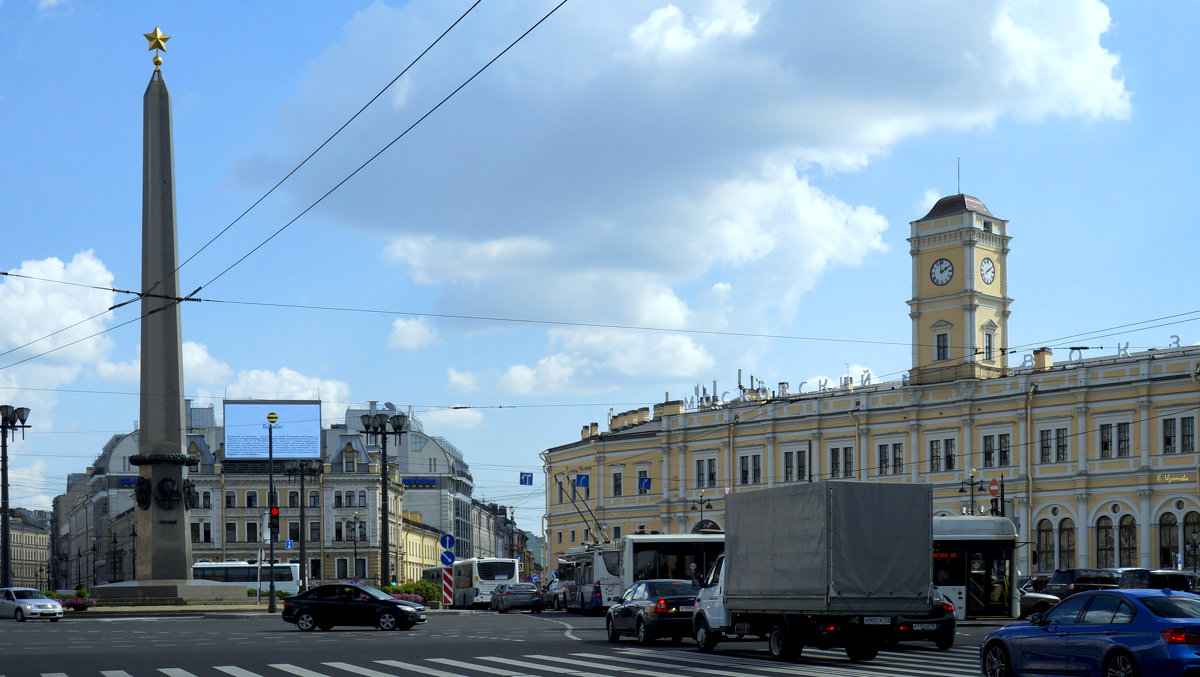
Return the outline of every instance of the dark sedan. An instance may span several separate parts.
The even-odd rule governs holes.
[[[1029,622],[1012,624],[994,631],[985,637],[980,648],[981,669],[986,677],[1061,675],[1066,673],[1110,677],[1182,677],[1200,673],[1200,595],[1149,589],[1110,589],[1076,593],[1043,614],[1034,614]]]
[[[947,597],[938,590],[934,588],[930,613],[926,615],[903,616],[895,618],[888,637],[890,644],[902,641],[933,641],[939,650],[945,651],[953,647],[957,625],[954,606]]]
[[[669,637],[677,643],[691,634],[691,620],[696,607],[696,590],[691,581],[671,579],[641,580],[626,590],[619,601],[607,609],[606,628],[609,641],[617,643],[622,635],[633,635],[639,643],[648,644],[660,637]]]
[[[382,630],[408,629],[426,621],[425,607],[411,602],[394,599],[391,595],[368,585],[345,583],[320,585],[298,595],[286,597],[283,602],[282,619],[296,625],[298,629],[308,632],[318,627],[325,631],[335,626],[372,626]]]
[[[511,610],[529,609],[533,613],[540,613],[542,609],[542,598],[541,593],[533,583],[515,582],[502,586],[498,586],[494,592],[492,602],[493,608],[501,613],[506,613]]]

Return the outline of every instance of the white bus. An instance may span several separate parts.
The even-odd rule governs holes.
[[[621,588],[618,595],[639,579],[678,579],[691,580],[694,574],[704,574],[717,557],[724,552],[725,537],[724,533],[702,534],[632,534],[624,536],[616,542],[620,548]]]
[[[197,562],[193,564],[192,579],[245,584],[248,588],[257,589],[265,594],[269,592],[273,569],[274,584],[275,589],[289,595],[297,594],[299,590],[299,563],[277,563],[272,567],[263,562],[228,561],[226,562]]]
[[[616,543],[598,545],[578,546],[570,549],[557,560],[556,577],[561,580],[565,590],[564,603],[566,609],[586,612],[602,613],[620,598],[625,589],[621,579],[620,557],[621,553]]]
[[[472,558],[456,561],[453,565],[453,605],[459,607],[489,606],[494,587],[499,584],[518,580],[518,560],[510,558],[492,558]]]
[[[960,619],[984,617],[1019,617],[1019,593],[1016,586],[1017,576],[1015,550],[1019,542],[1015,524],[1006,516],[951,516],[933,518],[933,566],[934,584],[954,603],[956,616]]]

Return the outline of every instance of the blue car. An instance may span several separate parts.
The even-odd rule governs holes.
[[[1166,590],[1142,589],[1110,589],[1078,593],[1064,600],[1044,613],[1031,615],[1029,621],[1003,627],[987,635],[980,647],[981,668],[985,677],[1033,677],[1047,675],[1095,675],[1103,677],[1181,677],[1200,676],[1200,595]]]

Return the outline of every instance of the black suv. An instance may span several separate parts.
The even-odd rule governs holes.
[[[1077,568],[1073,569],[1062,569],[1056,570],[1041,592],[1065,599],[1073,594],[1085,591],[1118,588],[1121,576],[1121,570],[1104,568]]]
[[[1134,588],[1169,589],[1174,591],[1195,592],[1200,591],[1200,577],[1194,573],[1180,570],[1160,570],[1138,569],[1127,569],[1122,572],[1119,584],[1119,588]]]

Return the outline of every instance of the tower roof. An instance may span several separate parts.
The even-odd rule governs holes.
[[[960,193],[960,194],[944,197],[938,200],[926,215],[919,220],[923,221],[964,212],[973,212],[996,218],[978,198]]]

